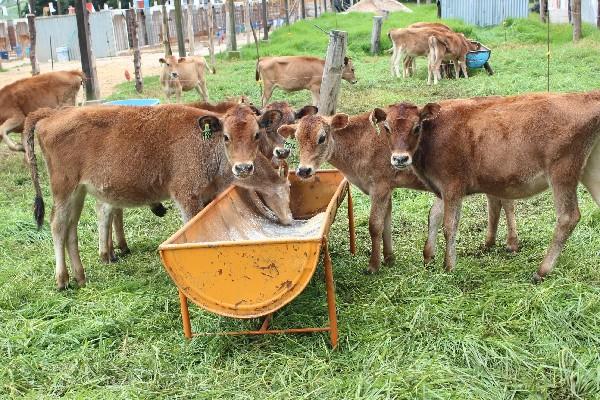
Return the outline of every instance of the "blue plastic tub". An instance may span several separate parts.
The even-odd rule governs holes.
[[[160,100],[158,99],[127,99],[125,100],[119,100],[111,101],[103,103],[105,105],[110,105],[131,106],[152,106],[160,104]]]
[[[9,53],[8,51],[0,50],[0,59],[7,60],[9,60]]]
[[[471,51],[467,53],[466,57],[466,61],[467,67],[473,69],[482,68],[485,63],[489,61],[491,54],[491,50],[485,46],[477,42],[472,42],[479,46],[479,50],[475,51]]]

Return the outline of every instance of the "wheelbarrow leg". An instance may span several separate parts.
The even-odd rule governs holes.
[[[348,200],[348,209],[349,231],[350,253],[355,256],[356,250],[356,240],[355,225],[353,209],[353,204],[351,192],[351,186],[348,182],[348,188],[347,192]]]
[[[324,265],[327,296],[328,311],[329,317],[329,328],[331,344],[333,348],[337,348],[338,338],[338,330],[336,310],[335,291],[331,259],[329,254],[327,241],[325,239],[324,246],[325,253],[324,256]]]
[[[183,292],[179,289],[179,295],[181,307],[181,313],[183,326],[184,334],[187,339],[191,339],[192,337],[191,324],[189,315],[189,311],[187,298]]]
[[[487,72],[490,76],[495,74],[489,62],[486,62],[484,65],[484,67]]]
[[[272,319],[273,313],[269,313],[271,314],[266,315],[259,330],[259,331],[263,332],[268,330],[270,323]]]

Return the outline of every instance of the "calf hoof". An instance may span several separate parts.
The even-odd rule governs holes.
[[[384,264],[387,266],[393,266],[395,262],[395,255],[391,254],[392,255],[385,256],[384,259]]]
[[[85,277],[81,279],[77,279],[77,282],[78,288],[84,288],[86,285],[86,279]]]
[[[379,266],[370,266],[362,272],[366,275],[371,275],[376,274],[379,270],[380,269]]]
[[[66,290],[69,286],[69,276],[67,275],[65,276],[60,276],[56,278],[57,284],[57,290],[59,291]]]
[[[124,247],[120,247],[120,256],[125,256],[131,254],[131,250],[127,247],[129,246],[122,246]]]
[[[117,256],[113,253],[109,255],[108,253],[101,253],[100,256],[101,261],[106,264],[114,263],[118,261],[118,260]]]
[[[538,284],[542,283],[544,279],[544,277],[539,275],[538,272],[535,272],[532,277],[532,283],[537,285]]]
[[[433,262],[434,260],[434,256],[424,256],[423,263],[425,268],[429,267]]]
[[[453,271],[455,266],[454,265],[447,262],[445,262],[444,265],[444,270],[449,273]]]
[[[514,254],[518,252],[519,251],[519,247],[518,243],[511,243],[509,242],[505,248],[505,250],[509,253]]]
[[[496,245],[496,241],[494,240],[486,240],[483,246],[483,250],[486,251],[488,251]]]
[[[151,207],[151,210],[153,214],[159,217],[163,217],[166,215],[167,211],[167,210],[162,203],[158,203],[158,204]]]

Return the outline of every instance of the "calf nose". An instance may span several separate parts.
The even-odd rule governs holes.
[[[233,168],[233,171],[236,176],[241,177],[246,177],[252,174],[254,170],[254,166],[253,163],[236,163]]]
[[[404,154],[398,154],[396,155],[392,155],[391,160],[392,165],[397,168],[403,168],[409,166],[411,163],[411,159],[408,155]]]
[[[300,177],[305,179],[310,177],[313,173],[313,169],[309,167],[303,167],[301,166],[297,168],[297,175]]]
[[[171,75],[171,77],[175,79],[178,78],[178,73],[176,72],[172,72]]]
[[[275,157],[276,157],[279,159],[286,159],[288,158],[290,154],[290,150],[285,148],[275,148],[274,153]]]

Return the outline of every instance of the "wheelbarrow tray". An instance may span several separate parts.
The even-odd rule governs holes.
[[[476,41],[470,41],[478,46],[478,50],[474,51],[469,51],[466,56],[466,62],[468,68],[475,69],[482,68],[489,60],[491,56],[491,50],[484,45]]]
[[[232,185],[159,247],[160,255],[166,270],[183,295],[202,308],[219,315],[237,318],[255,318],[271,314],[291,301],[302,292],[315,272],[323,244],[327,237],[339,205],[348,191],[348,184],[341,173],[335,170],[318,171],[315,178],[309,181],[303,181],[290,173],[291,193],[291,209],[295,222],[290,226],[281,225],[255,207],[249,199],[250,192]]]

